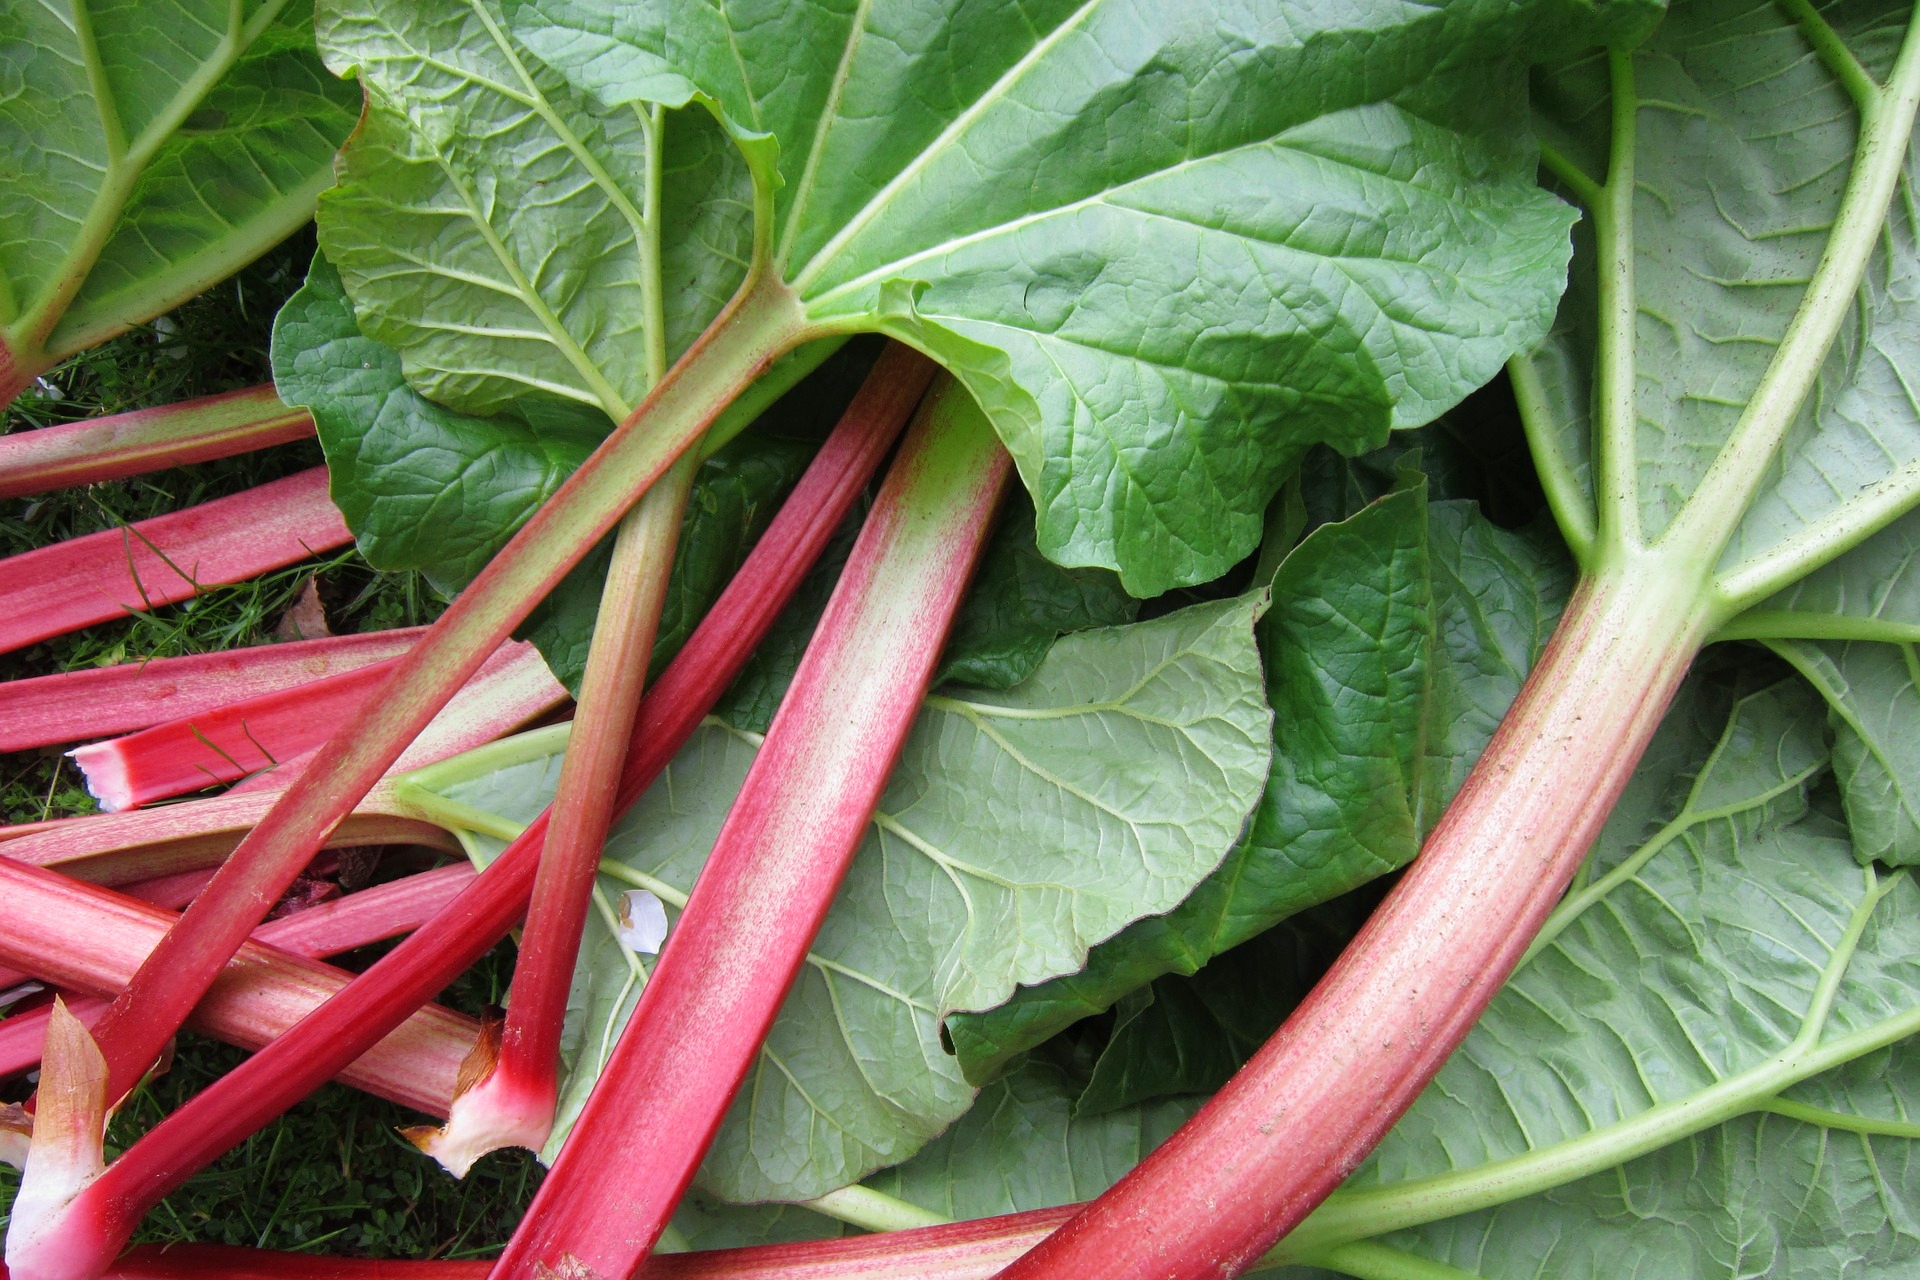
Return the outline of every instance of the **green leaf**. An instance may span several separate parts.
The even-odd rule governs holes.
[[[1265,503],[1308,445],[1322,440],[1355,452],[1440,413],[1544,333],[1564,279],[1570,211],[1536,190],[1517,49],[1543,52],[1642,25],[1654,7],[1460,3],[1436,7],[1104,3],[792,5],[746,15],[707,3],[529,0],[513,9],[514,32],[526,48],[604,106],[710,104],[744,146],[772,215],[762,231],[772,264],[819,326],[886,331],[935,355],[967,384],[1010,448],[1039,513],[1039,548],[1058,563],[1114,567],[1138,596],[1219,576],[1257,543]]]
[[[449,596],[463,587],[587,456],[607,426],[513,416],[480,417],[452,411],[425,398],[407,383],[397,353],[361,332],[338,273],[324,255],[316,255],[305,286],[286,303],[274,322],[273,355],[276,387],[283,400],[312,411],[329,466],[330,492],[369,561],[382,570],[422,570],[436,589]]]
[[[1547,533],[1496,530],[1464,502],[1428,503],[1419,487],[1381,498],[1350,519],[1314,530],[1285,560],[1275,578],[1262,641],[1275,720],[1274,769],[1249,838],[1178,910],[1138,924],[1094,951],[1085,970],[1027,990],[990,1014],[950,1018],[949,1034],[969,1079],[988,1080],[1017,1054],[1166,972],[1192,973],[1212,957],[1302,909],[1326,901],[1408,861],[1481,752],[1545,643],[1571,584],[1564,554]]]
[[[1115,1026],[1076,1102],[1076,1115],[1096,1115],[1170,1096],[1211,1093],[1221,1087],[1276,1029],[1349,942],[1374,904],[1351,895],[1295,916],[1212,958],[1196,975],[1169,974],[1122,998],[1115,1008]]]
[[[1009,689],[1031,676],[1058,636],[1070,632],[1133,622],[1140,604],[1127,594],[1113,574],[1099,569],[1063,569],[1040,554],[1035,540],[1032,507],[1023,494],[1012,494],[954,623],[934,684],[953,682],[997,689]]]
[[[953,1219],[976,1218],[1078,1202],[1102,1193],[1175,1130],[1195,1110],[1198,1099],[1184,1098],[1107,1111],[1096,1116],[1075,1112],[1076,1081],[1058,1065],[1035,1060],[984,1088],[971,1109],[909,1162],[868,1178],[867,1186]]]
[[[1813,304],[1807,288],[1834,226],[1859,133],[1857,105],[1786,6],[1700,0],[1677,7],[1633,56],[1634,102],[1631,298],[1634,398],[1610,407],[1598,429],[1632,433],[1635,492],[1628,497],[1649,543],[1667,530],[1727,441],[1798,314]],[[1897,473],[1920,462],[1920,414],[1909,391],[1920,372],[1920,271],[1914,203],[1896,198],[1856,296],[1752,501],[1738,519],[1718,564],[1726,577],[1778,555],[1804,572],[1831,550],[1830,533]],[[1553,336],[1531,360],[1547,394],[1540,434],[1550,440],[1569,490],[1592,493],[1594,371],[1599,327],[1594,240],[1582,227],[1569,290]],[[1596,53],[1541,75],[1536,96],[1541,135],[1590,183],[1606,176],[1610,103],[1606,57]],[[1873,78],[1885,78],[1912,12],[1908,5],[1873,1],[1821,8],[1820,18]],[[1776,388],[1769,399],[1794,402],[1798,387]]]
[[[358,96],[326,75],[313,52],[310,6],[295,0],[230,5],[209,0],[139,0],[115,5],[20,4],[0,17],[0,227],[0,323],[7,347],[30,374],[179,304],[242,266],[307,221],[320,190],[330,182],[333,152],[354,124]]]
[[[600,111],[513,43],[501,14],[487,3],[381,4],[366,0],[323,0],[318,15],[320,50],[334,72],[357,77],[367,92],[366,115],[341,158],[340,182],[322,200],[319,221],[321,247],[341,272],[365,333],[399,351],[408,381],[427,397],[465,413],[497,414],[529,396],[583,403],[616,420],[627,416],[666,365],[704,329],[743,278],[752,232],[745,168],[705,112]]]
[[[1252,628],[1262,602],[1239,598],[1130,626],[1078,633],[1058,641],[1030,680],[1006,693],[956,688],[930,698],[893,773],[876,819],[788,1000],[704,1167],[704,1184],[727,1200],[808,1199],[904,1159],[963,1112],[974,1095],[940,1045],[939,1022],[950,1010],[990,1008],[1027,983],[1079,968],[1089,948],[1139,917],[1173,908],[1237,842],[1268,770],[1271,731]],[[675,919],[754,755],[756,736],[709,721],[609,839],[602,900],[635,887],[658,894]],[[559,1141],[638,995],[641,964],[614,939],[606,909],[590,925],[572,997]],[[553,740],[522,763],[446,788],[448,798],[515,820],[528,820],[551,793],[561,743]]]
[[[1860,642],[1776,641],[1771,646],[1797,668],[1827,701],[1834,738],[1834,766],[1856,852],[1861,860],[1908,866],[1920,861],[1920,684],[1920,661],[1912,646]]]

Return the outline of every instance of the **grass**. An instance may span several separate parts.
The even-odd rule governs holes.
[[[341,1086],[328,1086],[188,1183],[149,1217],[138,1239],[152,1243],[204,1242],[378,1257],[449,1258],[484,1256],[504,1243],[538,1185],[539,1166],[523,1151],[490,1156],[462,1182],[451,1179],[397,1135],[396,1129],[421,1120],[414,1112]],[[303,279],[313,240],[307,232],[178,311],[65,362],[6,412],[0,431],[24,430],[260,384],[270,378],[267,349],[273,315]],[[184,655],[270,642],[274,625],[312,578],[337,634],[430,622],[443,605],[416,575],[381,573],[350,551],[0,656],[0,680],[148,658]],[[0,503],[0,557],[218,498],[321,463],[319,445],[306,441],[183,469]],[[17,822],[94,812],[94,804],[59,748],[0,756],[0,821]],[[110,1127],[109,1149],[127,1146],[168,1111],[240,1061],[241,1052],[190,1034],[181,1038],[171,1070],[139,1089]],[[474,1014],[502,998],[511,968],[512,944],[504,944],[448,991],[445,1001]],[[18,1175],[0,1165],[0,1205],[10,1205]],[[24,1096],[28,1085],[0,1086],[0,1100]],[[342,962],[361,968],[379,952],[371,949]]]

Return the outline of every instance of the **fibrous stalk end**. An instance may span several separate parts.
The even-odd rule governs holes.
[[[550,1135],[556,1104],[556,1081],[550,1072],[542,1082],[499,1068],[503,1020],[490,1017],[462,1066],[445,1126],[416,1126],[402,1130],[403,1135],[457,1178],[462,1178],[481,1157],[493,1151],[518,1146],[538,1153]]]

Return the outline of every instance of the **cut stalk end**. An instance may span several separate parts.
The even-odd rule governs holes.
[[[12,1208],[5,1249],[5,1263],[14,1280],[88,1280],[103,1273],[118,1250],[82,1195],[104,1171],[102,1144],[107,1113],[107,1066],[89,1030],[56,999],[48,1026],[38,1098],[22,1180]]]
[[[495,1151],[515,1146],[539,1152],[550,1134],[557,1101],[555,1082],[550,1072],[544,1083],[502,1068],[500,1052],[504,1020],[490,1017],[461,1067],[446,1125],[402,1128],[401,1134],[456,1178],[462,1178],[481,1157]]]
[[[134,784],[124,750],[116,740],[81,746],[66,753],[79,769],[89,793],[104,812],[115,813],[134,807],[136,801]]]

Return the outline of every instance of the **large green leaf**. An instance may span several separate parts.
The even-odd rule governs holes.
[[[321,53],[336,73],[356,76],[368,93],[365,119],[342,156],[340,182],[321,201],[320,240],[327,257],[340,269],[364,332],[399,351],[409,382],[430,399],[467,413],[496,414],[532,395],[586,405],[617,421],[631,412],[662,368],[705,328],[743,276],[752,231],[744,168],[704,112],[600,111],[515,45],[495,7],[449,0],[406,5],[324,0],[317,9]]]
[[[1409,861],[1491,736],[1555,623],[1571,577],[1563,553],[1548,534],[1497,530],[1466,502],[1427,503],[1421,486],[1385,496],[1349,519],[1314,530],[1286,559],[1273,580],[1273,605],[1262,625],[1267,680],[1275,711],[1274,770],[1248,840],[1178,910],[1140,923],[1094,951],[1085,970],[1027,990],[988,1014],[950,1019],[950,1037],[970,1079],[987,1079],[1020,1052],[1166,972],[1186,973],[1297,911],[1329,899]]]
[[[1202,605],[1149,622],[1075,634],[1057,642],[1031,679],[1007,693],[952,687],[929,699],[883,797],[879,814],[750,1077],[704,1165],[704,1184],[729,1200],[807,1199],[905,1158],[964,1111],[974,1094],[940,1044],[940,1020],[951,1010],[990,1008],[1026,984],[1079,968],[1090,947],[1139,917],[1175,907],[1238,841],[1268,771],[1271,731],[1253,632],[1259,598]],[[710,721],[614,831],[603,867],[604,899],[635,888],[656,893],[676,918],[753,757],[757,736]],[[577,1110],[644,982],[640,962],[608,928],[610,909],[591,924],[572,998],[566,1053],[570,1066],[556,1140]],[[448,799],[524,822],[551,796],[561,742],[557,736],[524,762],[445,788]]]
[[[1437,415],[1543,333],[1564,278],[1570,212],[1536,190],[1517,48],[1537,54],[1642,24],[1653,6],[1459,2],[1427,8],[1345,4],[936,3],[893,0],[855,6],[531,0],[513,10],[514,34],[546,64],[608,108],[709,102],[741,142],[771,207],[770,262],[819,326],[886,331],[929,351],[959,375],[994,420],[1036,502],[1041,550],[1062,564],[1116,567],[1136,595],[1216,577],[1256,544],[1266,500],[1311,442],[1358,450]]]
[[[313,52],[310,5],[297,0],[131,0],[115,4],[20,3],[0,11],[0,246],[0,334],[28,373],[168,309],[236,270],[308,220],[320,190],[331,181],[331,156],[354,122],[356,94],[327,77]]]
[[[1787,7],[1733,0],[1688,0],[1634,53],[1632,267],[1634,402],[1612,413],[1635,424],[1636,501],[1646,538],[1662,534],[1695,489],[1748,404],[1801,306],[1839,208],[1858,133],[1856,105]],[[1814,527],[1828,524],[1900,469],[1920,461],[1920,415],[1910,391],[1920,373],[1920,264],[1913,202],[1896,198],[1861,288],[1770,470],[1721,558],[1723,572],[1754,562]],[[1582,231],[1570,288],[1553,337],[1532,361],[1545,386],[1550,421],[1541,422],[1575,488],[1591,491],[1593,373],[1598,329],[1593,239]],[[1610,104],[1606,58],[1597,54],[1540,75],[1536,95],[1542,137],[1592,182],[1606,177]],[[1892,0],[1814,6],[1871,76],[1886,75],[1912,10]]]

